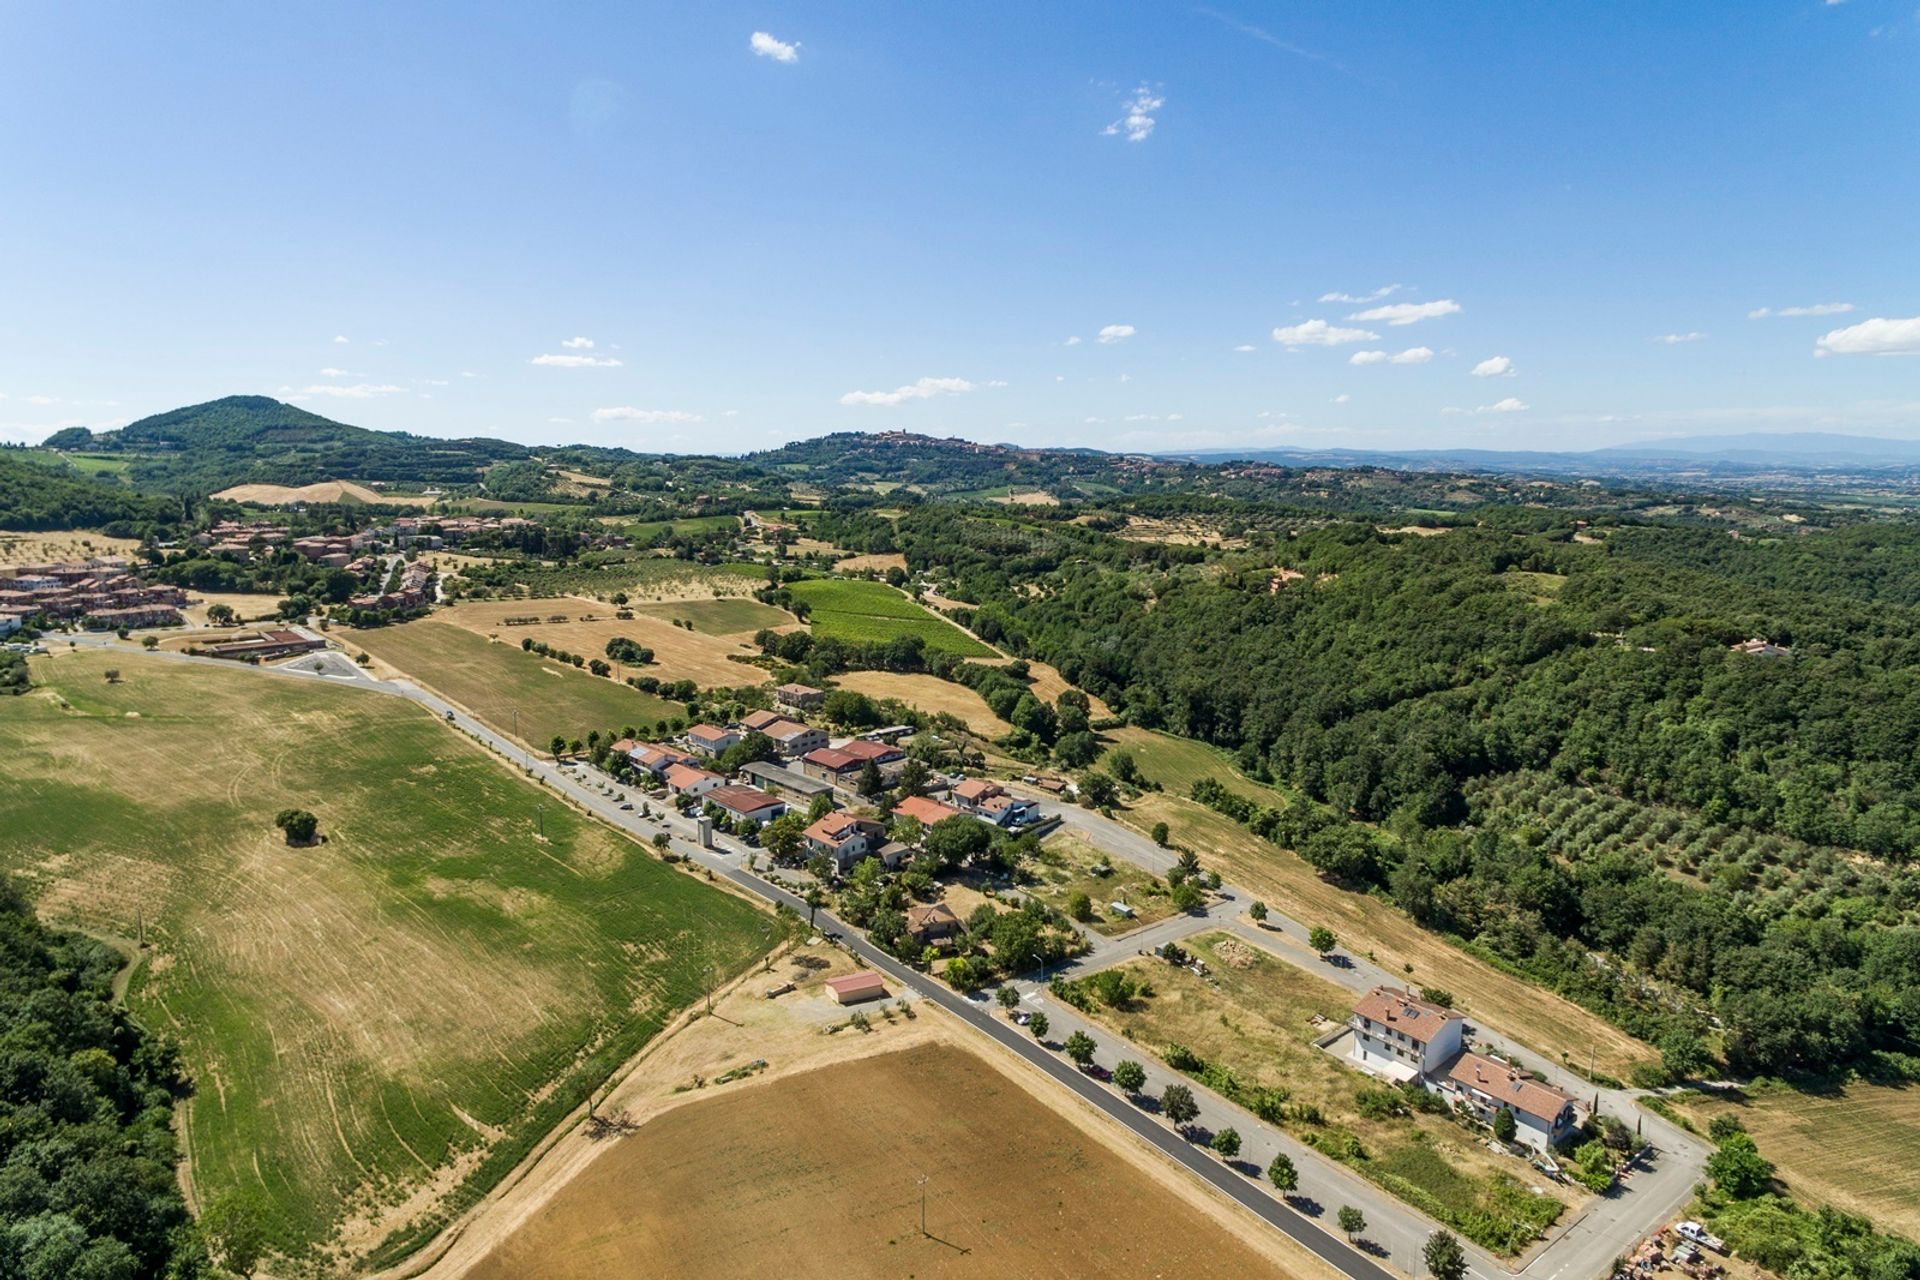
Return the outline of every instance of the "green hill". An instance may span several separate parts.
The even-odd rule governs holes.
[[[232,396],[147,417],[120,429],[93,434],[76,427],[58,433],[47,442],[54,448],[130,455],[129,477],[137,487],[184,493],[209,493],[236,483],[308,484],[325,480],[379,479],[444,484],[473,484],[490,463],[528,457],[528,449],[508,442],[483,439],[443,440],[397,432],[380,432],[341,423],[266,396]]]
[[[101,527],[114,534],[138,536],[179,519],[181,504],[168,498],[136,493],[114,480],[87,475],[63,463],[28,456],[26,449],[0,449],[0,530],[38,530]]]

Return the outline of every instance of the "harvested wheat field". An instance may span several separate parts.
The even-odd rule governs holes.
[[[837,686],[874,697],[897,699],[930,714],[947,713],[956,716],[974,732],[986,738],[998,738],[1012,731],[1012,726],[995,715],[981,696],[967,687],[929,675],[866,671],[847,672],[835,678]]]
[[[786,1277],[1102,1276],[1265,1277],[1300,1275],[1268,1260],[1283,1244],[1166,1170],[1141,1150],[1122,1151],[1036,1097],[992,1063],[955,1044],[926,1043],[704,1098],[667,1113],[611,1144],[582,1174],[468,1274],[478,1280],[596,1280],[610,1276],[693,1277],[775,1274]],[[919,1231],[919,1177],[927,1174],[926,1238]]]
[[[899,553],[856,554],[837,561],[834,566],[835,572],[849,574],[871,571],[883,574],[894,567],[906,572],[908,566],[904,555]]]
[[[50,562],[83,560],[110,555],[128,556],[140,546],[137,539],[111,537],[97,532],[81,530],[38,532],[0,532],[0,566]]]
[[[275,619],[281,597],[270,593],[222,592],[194,592],[189,598],[189,603],[181,612],[185,619],[196,626],[208,626],[207,610],[216,605],[224,604],[233,609],[241,622]]]
[[[700,687],[740,687],[767,682],[766,670],[731,659],[759,655],[745,638],[673,626],[673,605],[636,607],[632,619],[617,619],[613,605],[580,597],[559,597],[530,601],[476,601],[436,611],[434,618],[516,646],[524,637],[591,658],[604,657],[607,641],[622,636],[654,651],[655,661],[641,672],[667,681],[691,679]],[[795,624],[792,616],[750,600],[682,601],[682,612],[733,606],[764,611],[784,625]],[[507,625],[506,618],[541,618],[533,625]],[[546,618],[566,617],[566,622],[546,622]]]
[[[212,495],[216,498],[263,506],[291,505],[296,503],[357,502],[382,505],[430,505],[431,499],[421,495],[389,495],[354,482],[330,481],[295,487],[270,484],[245,484],[233,486]]]

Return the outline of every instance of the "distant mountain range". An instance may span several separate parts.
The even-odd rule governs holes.
[[[1504,472],[1567,475],[1610,475],[1707,474],[1730,476],[1770,473],[1832,474],[1903,470],[1920,467],[1920,441],[1811,432],[1678,437],[1581,451],[1548,451],[1453,449],[1413,450],[1316,450],[1286,447],[1251,450],[1223,449],[1169,453],[1160,456],[1211,464],[1245,460],[1287,466],[1373,466],[1404,470]]]

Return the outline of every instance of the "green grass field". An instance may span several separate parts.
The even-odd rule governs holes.
[[[597,677],[558,661],[523,652],[516,642],[493,642],[460,626],[426,619],[346,635],[346,644],[364,649],[464,707],[504,733],[514,734],[517,721],[519,739],[543,751],[553,737],[584,738],[588,731],[650,726],[659,720],[685,717],[685,705],[658,698],[607,678]]]
[[[141,656],[82,653],[35,660],[36,692],[0,703],[0,752],[9,763],[0,796],[0,867],[19,876],[49,920],[127,939],[142,928],[152,948],[129,988],[134,1016],[179,1041],[196,1087],[182,1121],[198,1203],[238,1191],[258,1200],[273,1245],[329,1274],[358,1273],[401,1257],[508,1171],[540,1137],[704,988],[710,971],[737,973],[773,938],[771,917],[678,871],[518,777],[490,754],[403,699],[245,670]],[[271,822],[287,806],[315,811],[326,843],[289,849]]]
[[[123,478],[132,466],[132,458],[117,454],[66,452],[35,448],[23,451],[30,460],[53,466],[69,465],[77,471],[90,475]]]
[[[733,635],[790,623],[794,620],[786,612],[751,599],[727,598],[720,599],[671,602],[634,606],[634,612],[664,619],[690,621],[697,632],[718,635]]]
[[[1229,790],[1269,807],[1284,808],[1288,800],[1279,790],[1256,782],[1240,773],[1227,753],[1208,744],[1155,731],[1128,726],[1104,734],[1110,744],[1099,765],[1110,769],[1113,752],[1123,750],[1131,754],[1141,775],[1161,786],[1166,792],[1183,797],[1189,796],[1193,783],[1203,777],[1213,777]]]
[[[689,517],[667,520],[629,523],[621,526],[620,532],[630,538],[642,542],[648,541],[664,530],[671,528],[678,533],[692,534],[727,528],[737,529],[740,524],[739,518],[731,515],[714,515]]]
[[[849,579],[811,579],[791,584],[793,598],[810,606],[814,634],[860,643],[885,642],[906,634],[919,636],[930,651],[945,651],[964,657],[996,657],[996,652],[913,601],[901,592],[880,582]]]

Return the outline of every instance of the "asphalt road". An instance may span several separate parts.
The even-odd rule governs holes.
[[[1339,1164],[1322,1157],[1191,1079],[1174,1074],[1141,1055],[1149,1079],[1144,1094],[1156,1096],[1167,1082],[1188,1084],[1201,1110],[1193,1129],[1202,1136],[1229,1124],[1244,1138],[1237,1168],[1228,1165],[1110,1086],[1092,1078],[979,999],[967,998],[901,964],[823,910],[817,919],[865,962],[1032,1064],[1354,1280],[1393,1280],[1395,1271],[1420,1275],[1419,1249],[1437,1224]],[[277,665],[246,668],[271,676],[323,681],[409,699],[500,754],[536,781],[643,842],[666,829],[679,852],[756,896],[807,912],[800,898],[745,868],[747,851],[729,837],[716,836],[713,850],[695,844],[692,823],[672,813],[645,818],[606,792],[618,791],[584,768],[585,781],[410,681],[383,681],[330,650]],[[1516,1271],[1464,1240],[1474,1276],[1522,1275],[1533,1280],[1586,1280],[1607,1274],[1614,1258],[1685,1203],[1704,1166],[1705,1149],[1672,1126],[1649,1114],[1645,1119],[1663,1153],[1652,1173],[1642,1172],[1625,1190],[1597,1200]],[[1228,929],[1324,978],[1358,990],[1396,979],[1356,958],[1349,969],[1324,964],[1306,947],[1306,927],[1273,911],[1263,930],[1238,917],[1249,898],[1229,884],[1205,913],[1164,921],[1119,939],[1102,941],[1074,967],[1088,972],[1126,959],[1153,942],[1177,939],[1207,929]],[[1085,834],[1104,850],[1162,875],[1177,859],[1145,837],[1101,815],[1046,797],[1042,812]],[[1058,1043],[1079,1029],[1102,1045],[1094,1060],[1109,1069],[1117,1060],[1109,1033],[1053,999],[1039,982],[1016,982],[1027,1004],[1048,1009],[1050,1042]],[[1284,1152],[1294,1159],[1302,1184],[1290,1203],[1277,1196],[1259,1176],[1274,1155]],[[234,664],[161,650],[144,651],[104,634],[76,638],[85,647],[110,647],[171,661]],[[1369,1222],[1358,1249],[1332,1225],[1337,1205],[1360,1207]],[[1626,1091],[1601,1090],[1602,1100],[1624,1118],[1641,1115]],[[1480,1024],[1479,1041],[1518,1052],[1535,1064],[1537,1056]],[[1558,1079],[1550,1064],[1541,1064],[1547,1077],[1585,1098],[1596,1091],[1583,1081]]]

